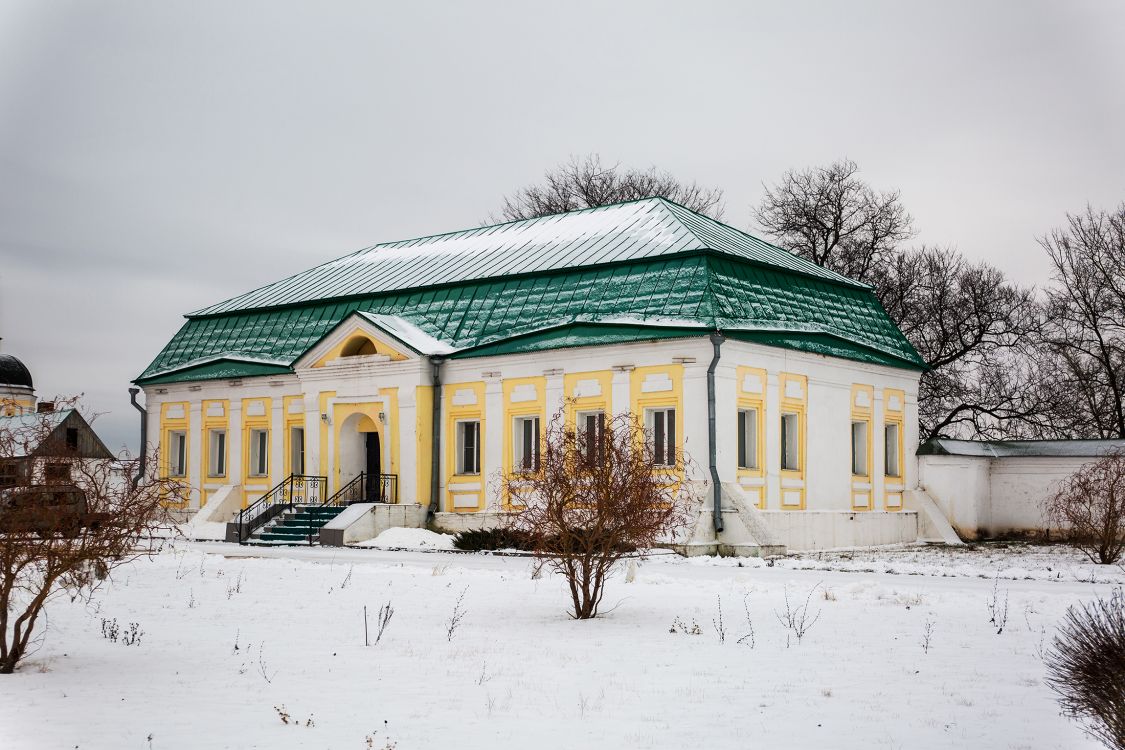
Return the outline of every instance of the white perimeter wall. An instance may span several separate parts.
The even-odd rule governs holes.
[[[927,491],[962,537],[968,539],[1012,535],[1038,535],[1048,530],[1042,515],[1042,504],[1057,488],[1059,483],[1088,462],[1097,459],[1090,457],[1013,457],[993,458],[962,456],[919,456],[919,485]]]

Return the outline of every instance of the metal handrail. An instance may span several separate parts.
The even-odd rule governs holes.
[[[373,501],[370,497],[369,477],[365,472],[361,472],[333,495],[325,500],[323,505],[346,505],[362,502],[373,502],[393,504],[398,502],[398,492],[397,475],[391,474],[378,474],[378,483]]]
[[[238,543],[242,544],[256,528],[264,524],[274,515],[269,512],[271,508],[282,505],[291,507],[297,504],[317,504],[321,495],[321,489],[327,487],[327,477],[319,476],[291,474],[248,507],[239,512],[237,526]]]

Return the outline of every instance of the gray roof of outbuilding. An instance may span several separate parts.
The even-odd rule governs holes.
[[[942,438],[931,438],[918,447],[917,455],[944,455],[994,458],[1017,457],[1098,457],[1117,452],[1125,452],[1125,439],[1087,440],[1023,440],[1001,441],[979,441]]]
[[[33,388],[32,378],[29,370],[20,360],[13,356],[8,354],[0,354],[0,385],[13,385]]]

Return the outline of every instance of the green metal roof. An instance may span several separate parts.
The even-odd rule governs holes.
[[[747,234],[659,197],[409,240],[378,244],[190,314],[197,316],[375,294],[440,285],[642,260],[710,249],[754,263],[861,288],[866,287]]]
[[[685,255],[479,281],[272,308],[191,317],[139,379],[144,383],[242,377],[286,371],[297,359],[348,316],[356,312],[401,318],[429,337],[450,346],[458,357],[694,335],[719,327],[734,338],[863,361],[922,370],[924,363],[887,316],[868,288],[770,267],[708,250]]]

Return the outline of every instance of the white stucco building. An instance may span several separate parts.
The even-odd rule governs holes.
[[[245,507],[243,538],[296,499],[334,507],[328,527],[346,542],[390,524],[430,524],[446,529],[485,524],[505,509],[493,480],[501,474],[532,469],[546,421],[562,406],[581,429],[596,430],[601,415],[629,412],[643,418],[658,449],[656,470],[698,488],[701,520],[684,549],[754,553],[770,545],[809,548],[916,540],[939,520],[917,515],[917,386],[923,363],[877,302],[870,289],[664,199],[653,199],[374,246],[196,312],[136,381],[145,391],[149,436],[159,444],[163,472],[184,481],[191,509],[204,508],[203,521],[225,522]],[[338,512],[344,501],[367,501],[363,509]],[[715,403],[715,432],[709,431],[708,399]],[[686,452],[694,463],[686,473],[679,460]]]

